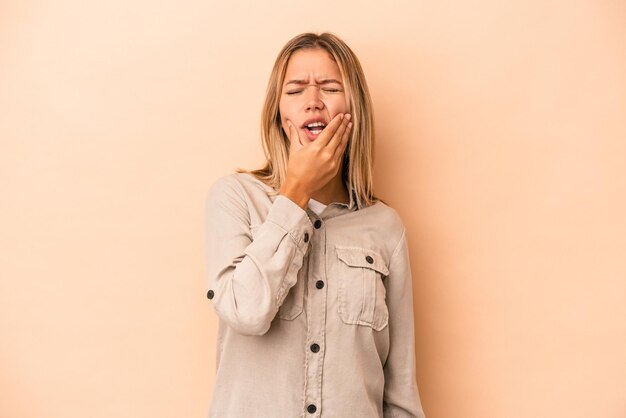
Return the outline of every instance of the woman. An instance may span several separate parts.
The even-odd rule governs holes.
[[[262,116],[262,135],[267,161],[263,168],[249,172],[242,169],[218,179],[209,190],[206,203],[206,255],[209,284],[208,296],[220,320],[217,347],[217,373],[209,417],[257,417],[279,418],[304,417],[424,417],[415,380],[415,364],[411,274],[405,228],[397,213],[373,194],[372,177],[374,138],[372,106],[361,64],[348,46],[335,35],[305,33],[290,40],[280,53],[272,70]]]

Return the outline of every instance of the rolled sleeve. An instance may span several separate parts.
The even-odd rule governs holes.
[[[313,229],[311,222],[307,214],[303,209],[290,199],[282,195],[278,195],[275,200],[268,214],[266,222],[270,222],[277,226],[290,235],[298,249],[304,254],[309,244],[308,241],[312,233]]]

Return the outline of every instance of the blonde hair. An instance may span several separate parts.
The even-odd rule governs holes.
[[[327,51],[336,63],[343,79],[348,108],[352,116],[353,125],[343,158],[342,179],[355,194],[363,207],[369,206],[380,200],[373,193],[374,133],[374,121],[372,103],[362,68],[357,57],[347,44],[334,34],[326,32],[320,34],[304,33],[292,38],[279,53],[271,73],[262,112],[261,125],[262,142],[266,158],[265,167],[251,171],[237,168],[237,172],[249,173],[274,189],[276,194],[286,179],[290,142],[281,125],[281,116],[279,110],[279,104],[286,70],[289,60],[293,53],[301,49],[320,48]]]

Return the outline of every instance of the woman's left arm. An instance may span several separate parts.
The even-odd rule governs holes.
[[[383,411],[385,418],[425,418],[420,399],[416,380],[415,359],[414,322],[412,282],[412,278],[406,233],[405,228],[391,258],[388,276],[385,280],[386,292],[386,298],[389,314],[388,324],[389,328],[390,347],[388,356],[384,366],[385,386],[384,390]]]

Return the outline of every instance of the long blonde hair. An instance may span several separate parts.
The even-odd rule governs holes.
[[[281,116],[279,110],[279,105],[286,69],[291,55],[299,49],[320,48],[326,50],[337,64],[344,82],[348,108],[352,116],[353,126],[343,158],[342,179],[355,194],[363,207],[369,206],[380,200],[373,193],[374,133],[374,121],[372,103],[363,70],[357,57],[347,44],[334,34],[326,32],[320,34],[304,33],[292,38],[279,53],[271,73],[262,112],[261,125],[262,142],[266,158],[265,166],[256,170],[248,170],[237,168],[237,172],[249,173],[273,188],[276,194],[286,179],[290,142],[281,125]]]

